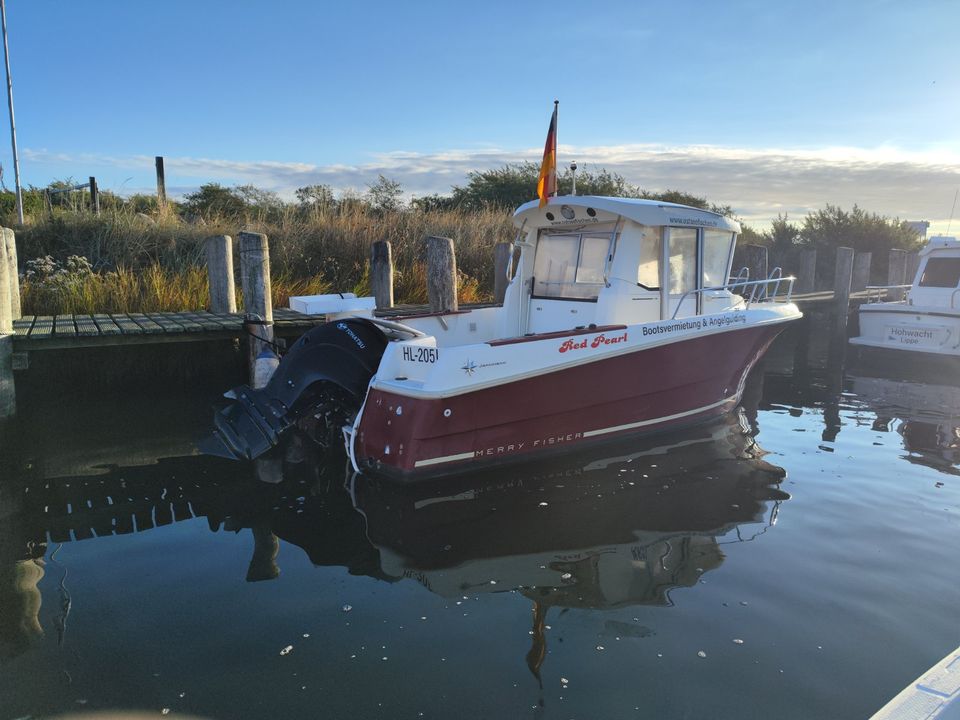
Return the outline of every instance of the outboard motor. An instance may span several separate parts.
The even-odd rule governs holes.
[[[258,390],[243,384],[227,394],[235,399],[231,404],[215,413],[213,434],[200,443],[200,452],[235,459],[254,459],[279,444],[281,434],[302,419],[314,417],[336,427],[329,428],[339,437],[341,424],[353,417],[363,403],[370,380],[378,367],[387,343],[385,334],[373,323],[361,318],[350,318],[331,322],[308,331],[293,344],[264,388]]]

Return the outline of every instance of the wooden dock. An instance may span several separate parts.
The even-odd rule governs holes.
[[[244,336],[243,315],[238,313],[214,313],[206,311],[183,312],[124,313],[83,315],[27,316],[14,321],[13,351],[19,353],[34,351],[95,347],[193,342],[240,338]],[[279,337],[294,337],[325,321],[325,317],[305,315],[285,308],[273,309],[274,332]],[[793,301],[802,309],[829,305],[835,300],[833,291],[794,294]],[[430,311],[429,306],[398,306],[389,310],[377,311],[378,315],[400,318]],[[876,297],[875,290],[850,293],[850,305],[860,304]],[[492,306],[488,303],[462,306],[464,310]]]
[[[127,345],[189,342],[239,338],[245,335],[242,313],[189,312],[131,313],[80,315],[26,316],[14,322],[14,352]],[[287,309],[275,309],[273,313],[274,332],[279,337],[296,336],[325,321],[322,316],[309,316]]]

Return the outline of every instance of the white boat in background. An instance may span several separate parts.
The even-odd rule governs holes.
[[[960,242],[951,237],[933,237],[920,252],[920,261],[914,281],[902,300],[870,303],[861,306],[859,312],[860,336],[849,339],[851,344],[865,348],[960,358]],[[877,292],[891,289],[876,287]]]

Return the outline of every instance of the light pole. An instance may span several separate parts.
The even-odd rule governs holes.
[[[571,195],[576,196],[576,176],[577,164],[575,160],[570,163],[570,165],[572,184],[572,188]]]
[[[2,21],[2,29],[7,85],[7,89],[12,145],[15,180],[17,216],[19,226],[24,224],[23,204],[15,126],[12,81],[10,67],[5,8],[5,0],[0,0],[0,21]]]

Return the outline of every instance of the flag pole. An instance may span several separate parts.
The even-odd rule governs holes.
[[[553,139],[554,167],[554,187],[553,196],[558,196],[558,179],[557,172],[558,158],[557,149],[558,141],[557,143],[559,121],[558,112],[559,101],[555,99],[554,103],[555,107],[554,114],[557,119],[556,121]],[[1,3],[4,0],[0,0]]]
[[[16,135],[14,113],[12,82],[10,67],[5,8],[5,0],[0,0],[0,22],[2,22],[2,29],[7,85],[8,104],[9,108],[13,159],[15,177],[16,201],[18,224],[22,226],[24,222],[23,203]]]

